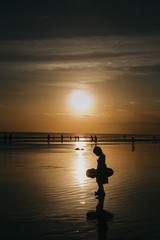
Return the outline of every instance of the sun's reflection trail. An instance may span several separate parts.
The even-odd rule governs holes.
[[[76,174],[75,176],[79,183],[79,186],[82,187],[84,186],[86,179],[86,165],[84,156],[85,148],[85,143],[79,142],[76,143],[77,154],[76,163],[75,161],[76,167],[75,165],[76,170],[75,174]]]

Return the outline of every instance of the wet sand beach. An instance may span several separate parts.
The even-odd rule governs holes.
[[[97,239],[134,239],[156,240],[160,239],[159,226],[160,198],[160,167],[160,149],[159,144],[136,144],[134,148],[129,144],[102,144],[101,146],[106,156],[106,160],[108,167],[114,168],[114,174],[109,180],[109,184],[105,184],[105,189],[106,195],[104,199],[96,199],[94,193],[97,189],[97,185],[95,179],[88,179],[85,174],[88,168],[96,168],[96,157],[93,153],[94,144],[79,143],[63,144],[48,145],[38,144],[13,144],[9,146],[0,145],[0,207],[1,239],[27,239]],[[97,213],[96,208],[98,204],[103,204],[103,212]]]

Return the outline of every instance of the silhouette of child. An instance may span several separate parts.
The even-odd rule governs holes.
[[[105,156],[100,147],[96,146],[93,150],[93,151],[99,158],[97,160],[97,164],[96,179],[98,186],[98,191],[94,193],[96,194],[94,195],[105,195],[104,188],[103,189],[103,184],[108,183],[108,178],[106,176],[106,171],[105,171],[107,167],[105,161]]]

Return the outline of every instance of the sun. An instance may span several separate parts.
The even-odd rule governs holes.
[[[88,94],[83,91],[77,91],[75,92],[71,95],[71,96],[70,100],[71,104],[75,111],[79,112],[83,112],[87,111],[90,107],[92,103],[92,99],[91,98]]]

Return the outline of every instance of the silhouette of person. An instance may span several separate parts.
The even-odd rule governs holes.
[[[61,134],[61,142],[63,142],[63,134]]]
[[[132,144],[132,152],[136,151],[135,150],[135,146],[136,145]]]
[[[93,136],[91,136],[91,142],[93,142]]]
[[[9,141],[11,144],[12,140],[12,134],[9,134]]]
[[[7,134],[4,134],[4,137],[3,137],[5,145],[7,142]]]
[[[153,136],[153,143],[156,142],[156,138],[157,137]]]
[[[94,147],[93,151],[95,155],[99,157],[97,161],[97,168],[96,175],[96,179],[98,186],[98,191],[94,193],[96,194],[94,195],[103,195],[101,196],[105,195],[103,184],[108,183],[108,178],[106,177],[106,173],[105,171],[107,168],[105,161],[105,156],[100,147],[96,146],[97,147]]]
[[[48,145],[50,142],[50,135],[48,135]]]
[[[88,211],[86,215],[87,216],[87,220],[92,220],[97,219],[97,225],[96,223],[97,229],[97,239],[100,240],[105,240],[108,230],[108,224],[107,226],[108,221],[112,220],[113,218],[113,214],[104,210],[103,208],[104,200],[105,196],[99,196],[98,199],[98,205],[96,207],[96,211]]]
[[[97,136],[95,134],[95,143],[97,143]]]
[[[131,137],[132,143],[133,145],[135,141],[135,140],[133,136]]]

